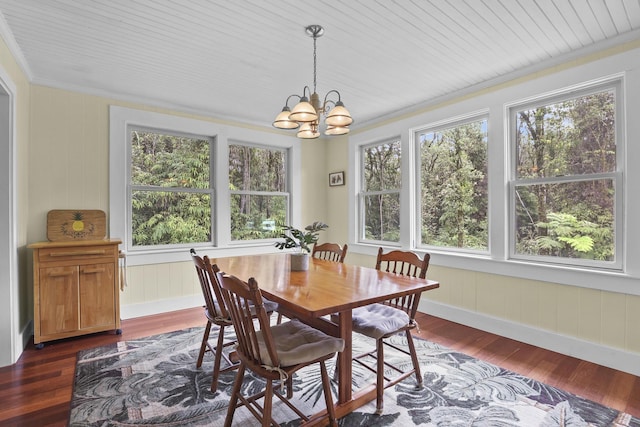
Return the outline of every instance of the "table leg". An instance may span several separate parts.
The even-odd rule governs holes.
[[[345,346],[343,352],[338,353],[339,365],[339,371],[338,404],[348,402],[352,399],[352,310],[347,310],[339,313],[339,334],[341,338],[343,338]]]

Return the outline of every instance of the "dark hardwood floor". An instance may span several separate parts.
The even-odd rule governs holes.
[[[126,320],[122,323],[123,335],[105,333],[47,343],[43,349],[37,351],[32,344],[26,349],[18,362],[12,366],[0,368],[0,426],[66,426],[72,389],[76,352],[80,350],[169,331],[204,325],[201,307],[158,315]],[[418,319],[421,329],[416,335],[524,375],[640,417],[640,378],[629,374],[563,355],[424,314],[420,314]]]

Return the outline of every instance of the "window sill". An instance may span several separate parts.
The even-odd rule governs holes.
[[[190,252],[191,247],[181,247],[179,248],[152,250],[139,250],[126,252],[127,266],[147,265],[178,262],[191,261]],[[207,246],[192,246],[199,255],[206,255],[211,258],[244,255],[252,255],[272,253],[279,251],[274,247],[273,243],[262,243],[258,244],[247,244],[240,246],[217,247]]]
[[[640,278],[631,275],[623,272],[601,269],[554,265],[518,260],[496,259],[488,255],[435,251],[413,250],[420,255],[429,252],[431,256],[430,265],[455,269],[461,269],[484,273],[545,282],[555,283],[573,286],[640,296]],[[376,257],[379,246],[353,243],[349,243],[349,252]],[[396,247],[385,247],[385,250],[399,249]]]

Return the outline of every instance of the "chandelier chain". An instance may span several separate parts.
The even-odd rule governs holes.
[[[314,72],[313,81],[314,89],[314,93],[317,93],[316,85],[317,75],[317,65],[316,67],[317,61],[317,46],[316,48],[317,35],[314,34],[313,38],[314,46],[313,56],[314,66]]]

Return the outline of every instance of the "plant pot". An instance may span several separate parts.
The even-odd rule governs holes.
[[[307,271],[309,264],[309,253],[294,253],[296,254],[291,254],[290,259],[290,267],[291,271]]]

